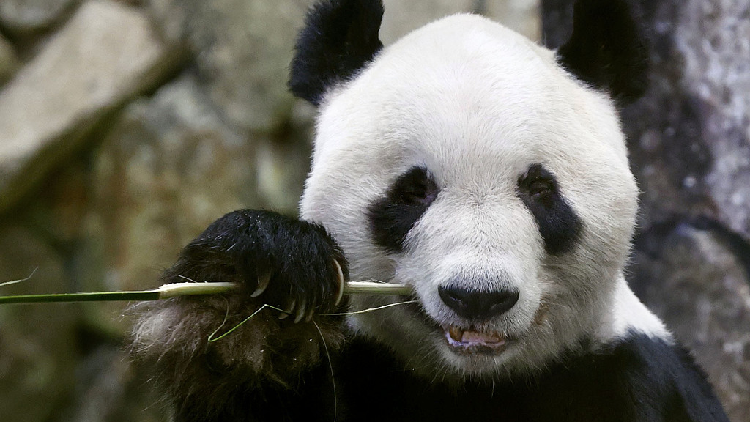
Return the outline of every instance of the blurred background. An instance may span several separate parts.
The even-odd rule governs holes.
[[[294,215],[308,168],[314,108],[290,96],[285,86],[294,40],[311,0],[0,0],[0,282],[29,279],[0,289],[0,294],[143,289],[157,286],[159,274],[175,260],[181,247],[222,214],[238,208],[268,208]],[[653,43],[651,86],[645,98],[623,110],[623,122],[629,138],[633,169],[642,190],[642,210],[629,278],[635,290],[694,352],[712,380],[733,422],[750,422],[750,72],[750,4],[744,0],[632,0],[638,3]],[[17,422],[65,422],[166,421],[165,410],[149,390],[148,375],[134,372],[122,348],[131,325],[120,303],[0,305],[0,420]],[[463,10],[484,14],[554,48],[567,39],[572,0],[387,0],[381,37],[385,44],[435,18]]]

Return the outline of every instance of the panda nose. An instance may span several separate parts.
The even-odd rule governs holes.
[[[451,287],[439,286],[439,295],[445,304],[456,312],[459,316],[469,319],[487,319],[499,315],[508,311],[516,304],[519,299],[519,292],[515,290],[485,291],[472,290],[458,287]]]

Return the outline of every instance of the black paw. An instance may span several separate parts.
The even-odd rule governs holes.
[[[195,281],[229,281],[242,283],[246,295],[282,310],[280,318],[293,317],[295,322],[311,319],[314,314],[333,312],[342,300],[345,281],[348,277],[347,263],[341,250],[322,226],[284,216],[274,212],[250,210],[241,210],[227,214],[213,223],[197,238],[184,248],[177,264],[167,271],[166,277],[169,282],[181,282],[188,278]]]

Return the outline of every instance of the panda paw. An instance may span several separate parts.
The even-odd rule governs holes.
[[[313,315],[335,311],[341,302],[348,273],[347,263],[340,248],[322,226],[288,217],[270,211],[240,210],[229,213],[214,222],[199,236],[184,248],[178,261],[165,275],[168,282],[180,282],[187,278],[197,281],[233,281],[242,285],[242,294],[254,302],[261,302],[280,310],[280,319],[289,318],[295,322],[312,320]]]

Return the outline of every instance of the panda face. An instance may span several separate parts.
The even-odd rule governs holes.
[[[352,78],[329,89],[321,103],[312,169],[301,204],[302,218],[323,224],[346,252],[352,280],[377,280],[414,286],[416,303],[350,316],[351,327],[390,346],[412,369],[435,377],[492,376],[540,366],[587,335],[612,335],[617,330],[608,326],[621,284],[637,209],[637,189],[627,163],[627,153],[611,99],[575,79],[557,63],[554,53],[495,23],[477,16],[455,15],[425,26],[380,52]],[[399,297],[352,297],[353,308],[364,308],[405,300]]]

